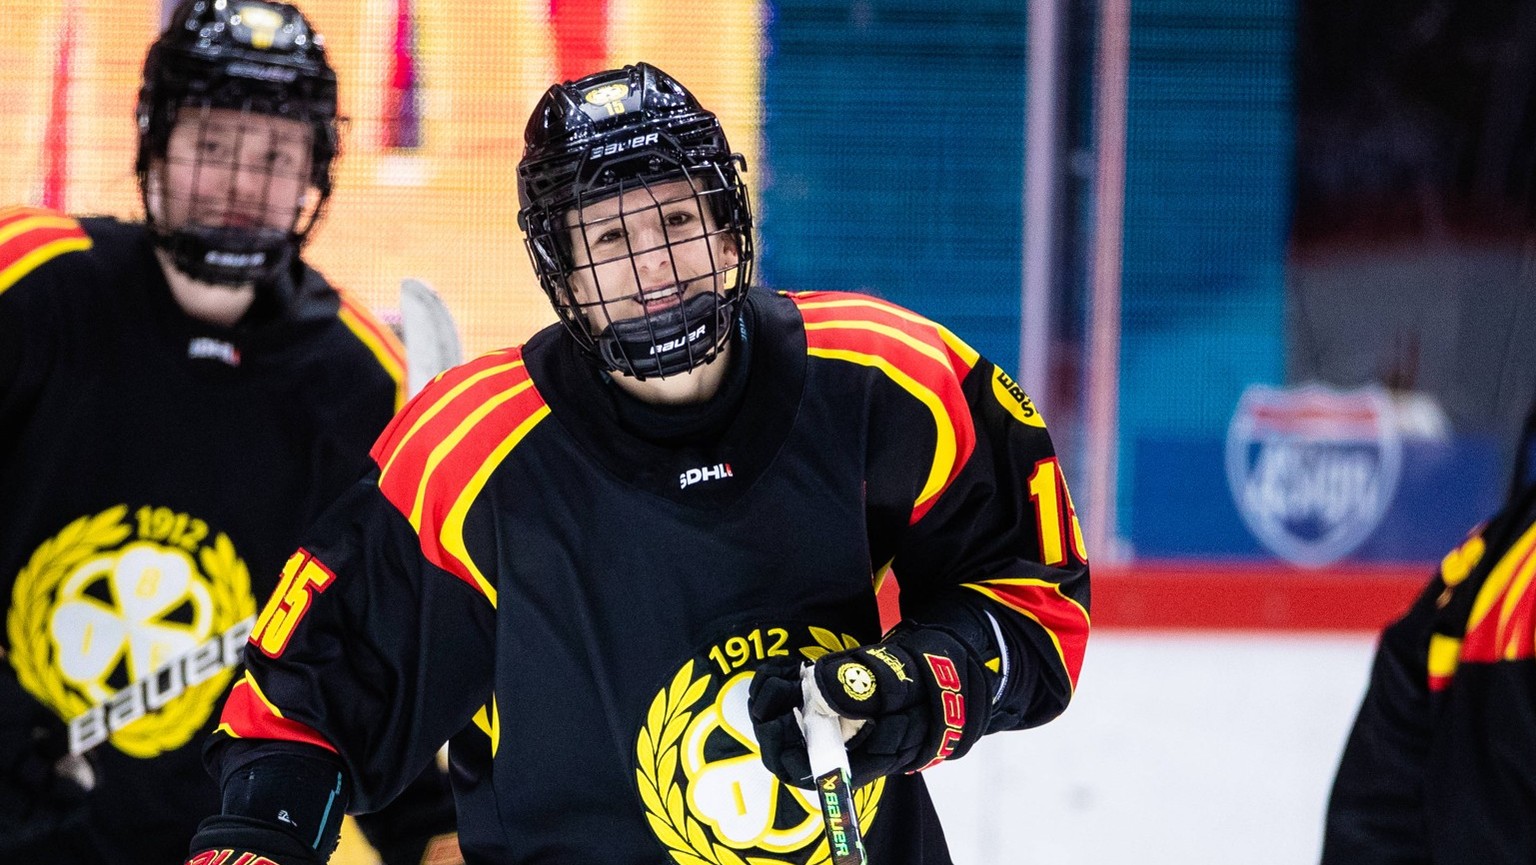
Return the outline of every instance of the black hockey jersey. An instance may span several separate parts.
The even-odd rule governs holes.
[[[1383,632],[1364,700],[1342,758],[1329,803],[1322,859],[1328,865],[1373,865],[1377,863],[1435,863],[1439,865],[1511,865],[1536,861],[1536,650],[1536,487],[1526,486],[1505,509],[1444,558],[1437,574],[1409,611]]]
[[[118,852],[131,862],[179,862],[198,816],[217,809],[219,792],[201,765],[200,752],[255,616],[305,525],[367,469],[367,449],[399,404],[404,360],[397,341],[358,305],[340,296],[306,267],[283,311],[231,330],[197,324],[174,304],[145,227],[104,218],[79,220],[34,208],[0,209],[0,588],[7,603],[0,670],[0,730],[10,754],[42,711],[76,752],[90,752],[98,779],[91,803],[95,825],[139,842]]]
[[[408,405],[373,448],[378,471],[345,495],[308,536],[252,633],[247,676],[233,688],[211,755],[215,761],[234,737],[305,742],[336,751],[355,785],[353,808],[377,808],[449,738],[463,850],[471,863],[823,863],[829,852],[813,794],[783,785],[762,766],[746,705],[751,672],[769,656],[809,658],[880,639],[875,586],[890,568],[900,575],[905,616],[954,626],[997,672],[992,730],[1030,727],[1057,716],[1072,696],[1088,633],[1088,579],[1081,534],[1044,422],[1018,385],[950,332],[907,310],[860,294],[756,294],[746,302],[742,337],[722,394],[701,409],[649,409],[616,393],[559,327],[448,372]],[[855,794],[871,858],[878,862],[947,863],[949,857],[920,775],[880,778]]]

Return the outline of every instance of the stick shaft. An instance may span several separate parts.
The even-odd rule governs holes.
[[[802,727],[806,739],[808,754],[825,825],[833,865],[869,865],[856,814],[850,782],[850,770],[839,717],[818,708],[826,704],[819,697],[809,666],[802,679],[803,698]]]

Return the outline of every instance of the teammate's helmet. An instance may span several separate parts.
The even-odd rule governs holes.
[[[519,167],[520,222],[535,270],[559,317],[577,340],[609,370],[640,378],[675,375],[711,361],[732,338],[749,285],[753,260],[751,204],[738,170],[745,170],[745,159],[731,150],[719,122],[678,80],[643,62],[550,87],[535,109],[525,132],[526,150]],[[675,284],[663,289],[675,299],[655,303],[656,290],[645,287],[636,260],[646,255],[667,257]],[[629,223],[643,221],[645,209],[659,215],[668,208],[655,244],[645,247]],[[622,237],[610,258],[595,250],[592,238],[607,232]],[[625,260],[625,277],[600,284],[599,265]],[[583,209],[614,197],[603,225],[583,216]],[[704,265],[679,265],[680,260],[708,248]],[[631,317],[614,317],[614,306],[636,310]],[[673,213],[682,199],[696,216]],[[658,203],[656,189],[665,183],[672,191]],[[685,221],[691,228],[674,232],[673,226]]]
[[[264,282],[289,263],[321,215],[331,190],[331,166],[338,149],[336,74],[325,56],[324,41],[295,6],[260,0],[183,0],[173,12],[168,26],[147,53],[137,107],[138,143],[136,166],[147,215],[158,245],[170,252],[179,269],[197,279],[220,284]],[[150,171],[156,160],[164,160],[177,118],[187,119],[214,107],[286,118],[307,124],[313,129],[308,182],[318,195],[295,208],[293,221],[287,229],[164,224],[152,203]]]

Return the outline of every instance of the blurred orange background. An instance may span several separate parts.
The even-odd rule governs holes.
[[[342,112],[350,117],[328,216],[313,237],[307,257],[325,274],[379,312],[397,308],[399,280],[408,276],[425,279],[441,293],[458,322],[466,358],[518,341],[554,319],[527,262],[517,221],[516,170],[525,120],[538,97],[558,78],[645,59],[687,82],[705,105],[720,114],[735,148],[759,165],[761,10],[757,2],[720,3],[703,0],[495,0],[473,4],[432,0],[313,0],[300,4],[326,42],[339,78]],[[76,0],[5,0],[7,26],[0,29],[0,203],[42,204],[48,166],[62,163],[62,208],[76,214],[101,213],[133,218],[142,213],[133,168],[136,141],[133,112],[144,53],[158,31],[162,13],[159,0],[94,4]],[[409,149],[383,146],[383,120],[397,21],[403,9],[414,27],[422,145]]]
[[[338,75],[342,113],[348,116],[329,213],[312,238],[307,257],[316,267],[379,313],[397,309],[399,280],[416,276],[434,285],[456,318],[466,358],[522,340],[555,318],[530,270],[517,222],[516,169],[526,117],[546,88],[558,79],[645,59],[686,82],[706,106],[719,113],[735,148],[759,165],[761,10],[757,2],[716,3],[705,0],[494,0],[472,4],[434,0],[312,0],[300,5],[323,37]],[[134,170],[136,139],[134,109],[145,50],[161,28],[162,8],[158,0],[93,4],[78,0],[5,0],[6,25],[0,32],[0,204],[47,204],[49,169],[56,171],[55,203],[67,212],[139,218],[142,213]],[[382,134],[397,22],[405,9],[413,26],[422,137],[418,148],[386,148]],[[349,818],[335,864],[368,865],[378,860]]]

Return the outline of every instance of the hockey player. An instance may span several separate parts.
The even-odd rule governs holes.
[[[562,323],[446,373],[407,406],[373,447],[374,473],[348,491],[307,536],[251,635],[247,676],[235,684],[208,755],[224,783],[224,812],[202,823],[189,861],[206,865],[251,852],[285,865],[323,862],[334,844],[337,813],[385,801],[448,740],[468,863],[828,863],[829,850],[797,722],[802,663],[811,662],[826,701],[862,726],[849,740],[859,817],[873,862],[948,863],[950,859],[919,769],[965,754],[983,734],[1038,725],[1058,715],[1072,695],[1088,631],[1086,554],[1042,419],[1012,379],[939,324],[870,296],[842,292],[748,293],[755,248],[741,161],[713,116],[675,79],[644,63],[553,86],[532,112],[520,172],[521,220],[534,266]],[[875,590],[890,568],[901,575],[903,621],[882,636]]]
[[[178,862],[199,819],[218,806],[219,789],[201,765],[200,748],[213,727],[259,603],[270,593],[302,526],[363,472],[368,447],[398,406],[402,373],[399,346],[360,306],[338,295],[298,254],[331,192],[331,165],[337,149],[336,79],[318,36],[294,7],[251,0],[184,3],[147,56],[138,106],[138,172],[147,220],[140,224],[18,207],[0,210],[0,589],[6,607],[0,666],[0,861],[7,865]],[[435,834],[451,847],[452,807],[444,776],[422,780],[396,815],[372,822],[370,832],[391,863],[417,863]]]
[[[1407,613],[1382,633],[1366,693],[1340,763],[1328,806],[1322,860],[1327,865],[1530,863],[1536,855],[1536,665],[1533,649],[1533,612],[1536,596],[1531,577],[1536,555],[1536,486],[1526,486],[1495,516],[1444,558],[1437,574]]]

